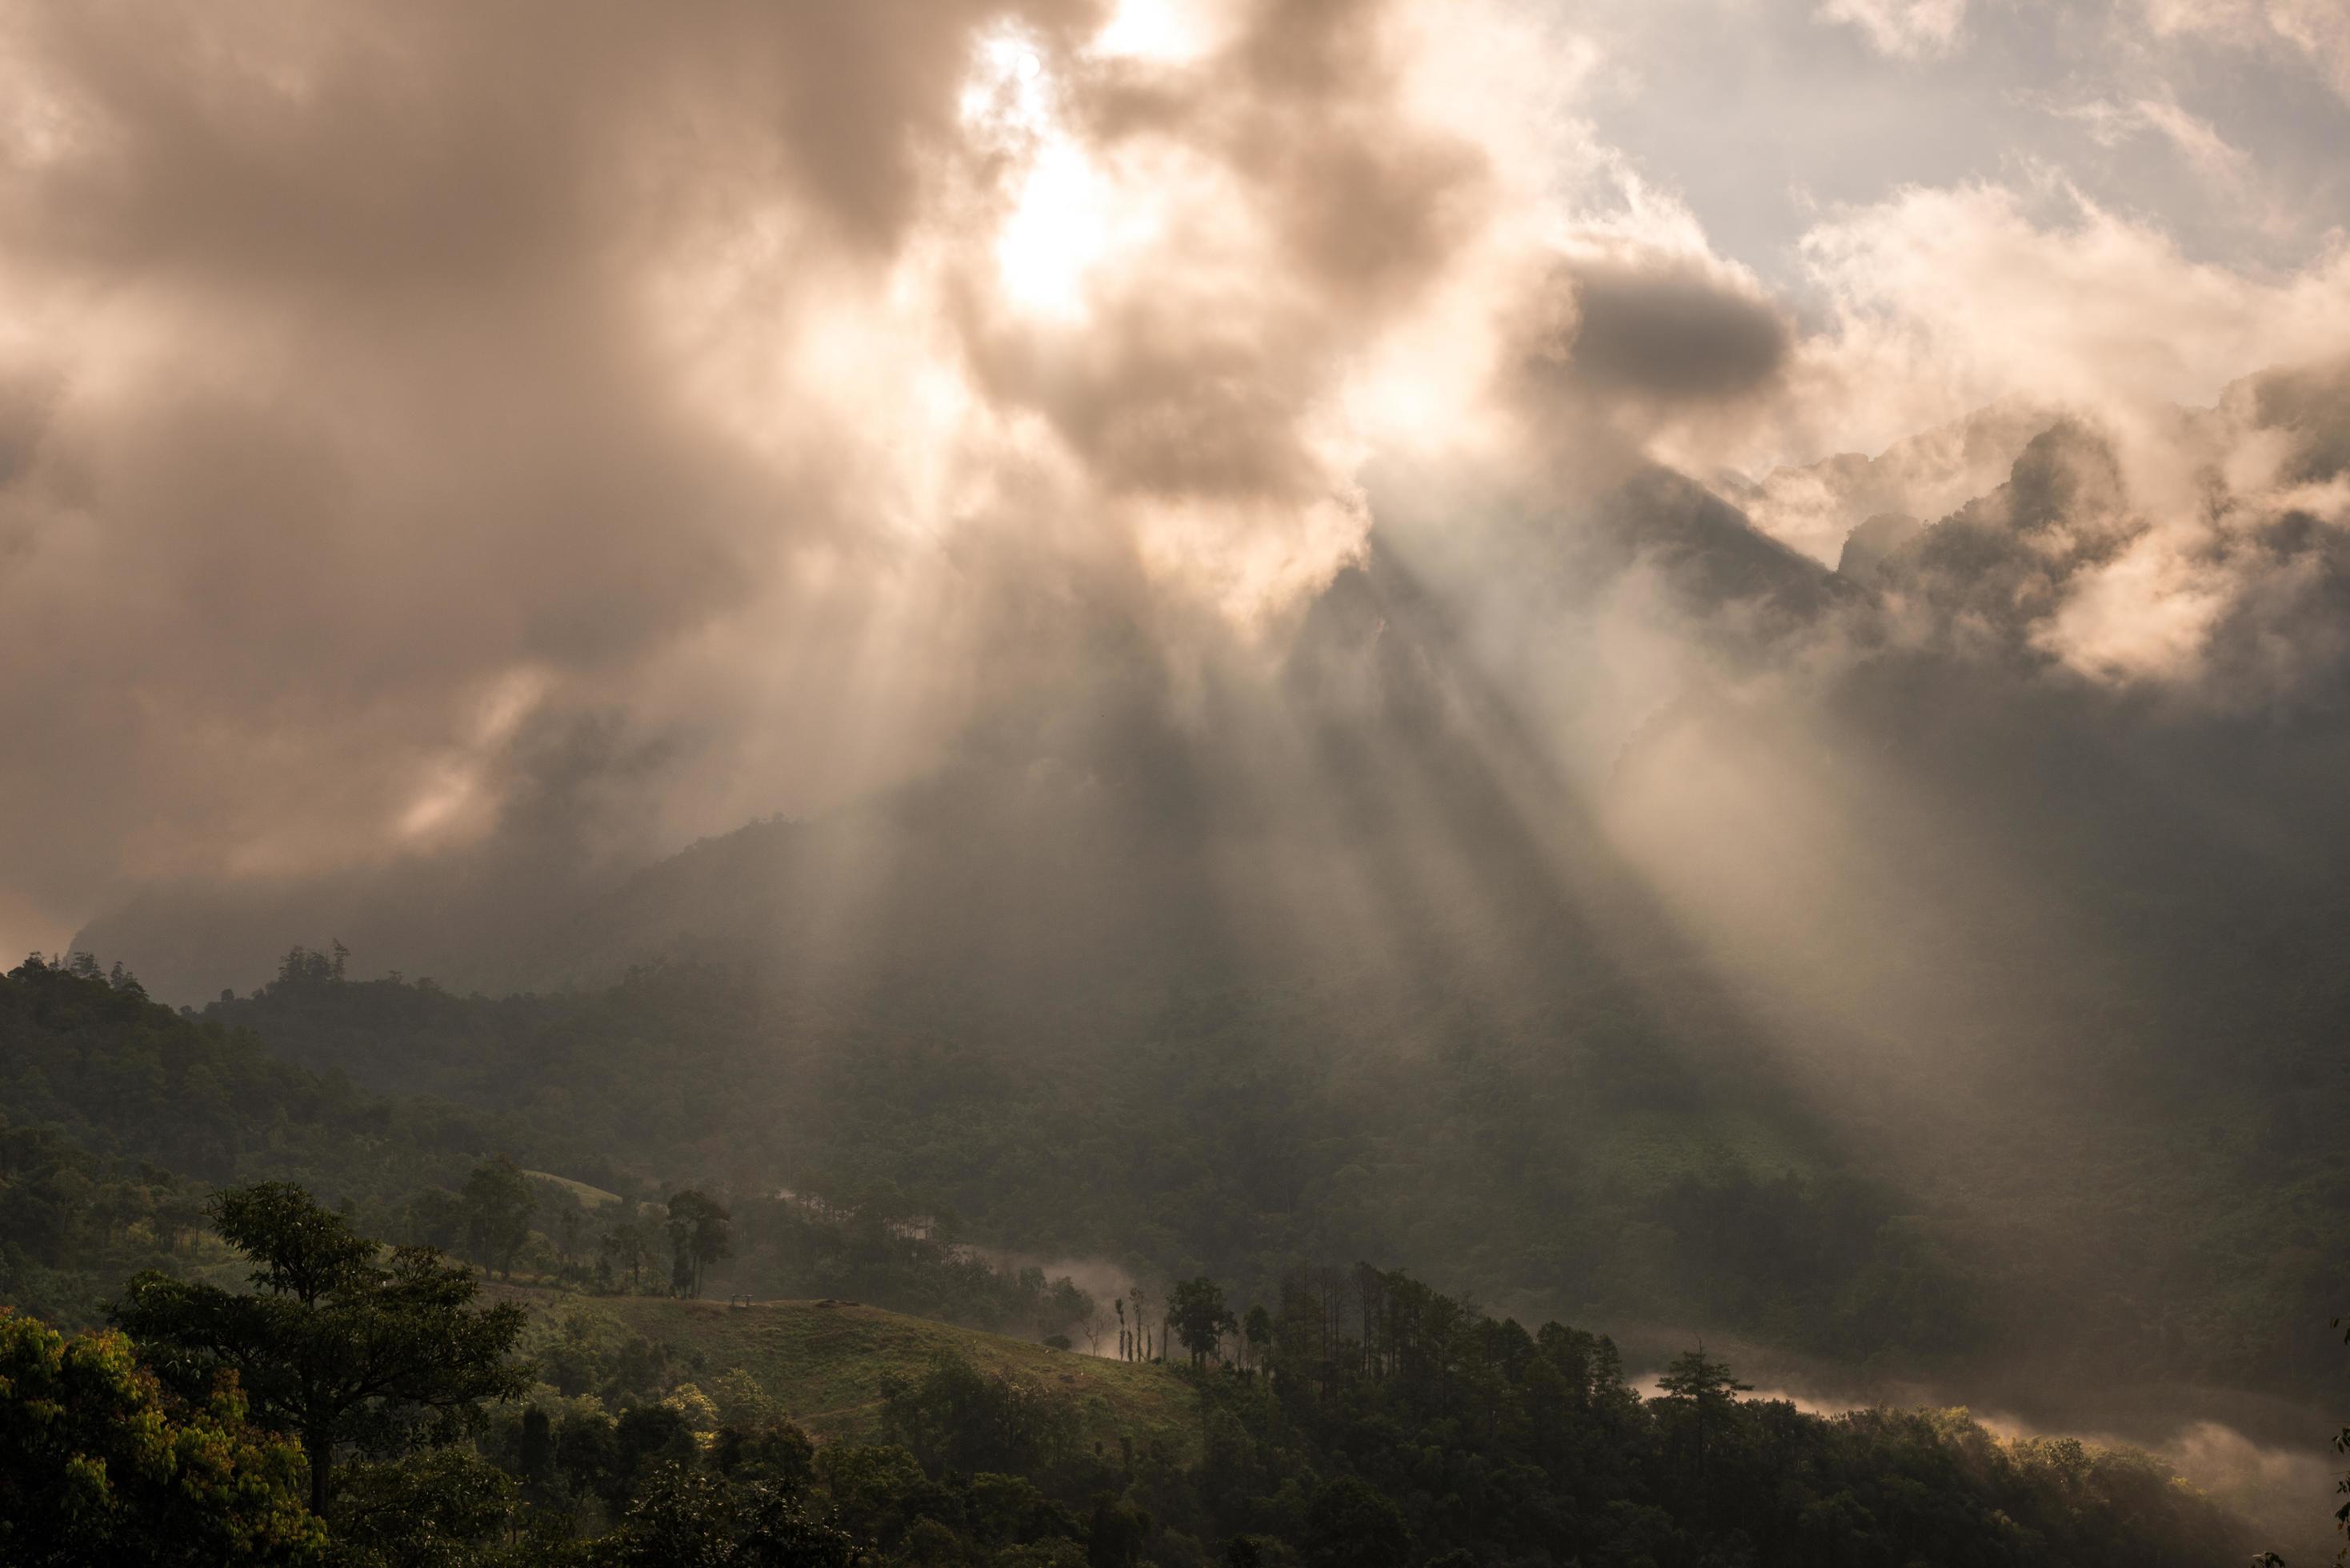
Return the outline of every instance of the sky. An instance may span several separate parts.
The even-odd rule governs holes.
[[[2253,581],[2213,544],[2231,524],[2178,463],[2171,405],[2208,408],[2240,377],[2350,349],[2350,13],[2330,0],[681,0],[663,7],[524,0],[494,8],[233,0],[186,10],[0,0],[0,945],[51,948],[150,881],[286,879],[459,850],[548,822],[582,859],[641,857],[768,813],[814,813],[921,771],[980,715],[1079,669],[1104,615],[1182,659],[1272,647],[1377,532],[1506,491],[1563,506],[1657,461],[1715,483],[1793,548],[1833,565],[1850,521],[1785,472],[2018,405],[2086,411],[2115,432],[2133,541],[2059,585],[2040,643],[2097,680],[2181,680]],[[2214,462],[2246,495],[2281,493],[2276,455],[2223,416]],[[1922,513],[1961,504],[1984,475],[1949,462],[1903,493]]]

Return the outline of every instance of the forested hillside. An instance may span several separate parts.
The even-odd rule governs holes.
[[[1343,994],[1297,998],[1269,1018],[1239,995],[1170,1001],[1154,1017],[1041,1010],[1017,1035],[985,994],[906,998],[892,1028],[868,1015],[849,1029],[712,966],[644,970],[611,991],[494,1001],[459,999],[402,982],[291,978],[204,1015],[253,1032],[306,1066],[436,1094],[549,1131],[538,1142],[645,1180],[708,1173],[743,1193],[781,1187],[847,1198],[885,1190],[910,1212],[949,1214],[968,1239],[1031,1254],[1112,1256],[1129,1268],[1213,1269],[1263,1285],[1296,1259],[1396,1255],[1461,1271],[1487,1292],[1544,1292],[1618,1314],[1681,1314],[1856,1360],[1885,1352],[1937,1363],[1983,1344],[1986,1303],[1893,1189],[1870,1182],[1768,1084],[1630,1054],[1576,1059],[1470,1033],[1432,997],[1408,1042],[1382,1041]]]
[[[425,1186],[452,1180],[494,1137],[484,1116],[444,1103],[394,1102],[277,1060],[250,1033],[192,1021],[149,1001],[138,981],[116,965],[110,983],[89,961],[56,966],[32,959],[0,979],[0,1299],[75,1324],[91,1321],[100,1302],[130,1272],[151,1260],[217,1263],[202,1251],[201,1200],[213,1186],[267,1176],[300,1180],[380,1222]]]
[[[1550,1324],[1535,1335],[1397,1272],[1287,1264],[1226,1286],[1161,1265],[1107,1303],[1038,1270],[998,1271],[951,1244],[968,1220],[886,1180],[837,1202],[738,1187],[726,1198],[605,1165],[588,1171],[619,1189],[522,1169],[482,1141],[539,1119],[543,1106],[387,1097],[272,1058],[242,1023],[178,1015],[148,1001],[128,972],[29,962],[0,980],[9,1125],[0,1174],[0,1304],[77,1324],[112,1315],[133,1335],[61,1341],[35,1321],[0,1312],[0,1403],[48,1387],[72,1419],[70,1450],[0,1418],[0,1459],[20,1491],[0,1536],[41,1560],[234,1539],[233,1561],[408,1562],[421,1539],[462,1563],[675,1562],[679,1552],[795,1552],[801,1563],[983,1561],[993,1564],[1505,1562],[1899,1562],[1929,1545],[1995,1563],[2203,1563],[2253,1540],[2248,1527],[2139,1455],[1991,1435],[1960,1412],[1810,1417],[1785,1404],[1752,1404],[1721,1359],[1690,1352],[1643,1400],[1611,1340]],[[370,1039],[377,1007],[420,1033],[417,1080],[485,1099],[477,1056],[509,1050],[518,1018],[555,1030],[580,1054],[538,1064],[550,1083],[592,1084],[610,1061],[563,1014],[337,977],[340,957],[298,953],[244,1018],[306,1017],[345,1051]],[[446,1361],[376,1386],[323,1440],[277,1379],[338,1334],[450,1337]],[[242,1479],[163,1506],[125,1482],[99,1512],[65,1512],[38,1480],[69,1453],[127,1455],[151,1432]],[[716,975],[639,975],[625,999],[557,999],[612,1029],[731,1014]],[[690,1160],[723,1082],[697,1090],[689,1050],[669,1081],[682,1120],[639,1128],[649,1164]],[[1003,1342],[843,1303],[720,1304],[747,1297],[842,1295],[1042,1337]],[[336,1238],[363,1223],[410,1245],[379,1267]],[[252,1404],[203,1395],[213,1365],[237,1366]],[[223,1184],[296,1173],[342,1210],[315,1209],[296,1187]],[[597,1106],[662,1091],[641,1074],[609,1082]],[[482,1289],[495,1309],[464,1327]]]
[[[234,1272],[203,1234],[203,1202],[219,1186],[264,1179],[299,1181],[340,1213],[394,1241],[433,1245],[485,1268],[624,1292],[674,1290],[672,1227],[722,1209],[700,1167],[680,1163],[658,1182],[619,1169],[560,1130],[546,1136],[510,1107],[484,1112],[428,1096],[382,1095],[274,1059],[250,1033],[175,1013],[149,1001],[128,972],[29,961],[0,979],[0,1302],[75,1327],[95,1323],[122,1280],[144,1266],[213,1278]],[[732,1194],[723,1285],[764,1295],[842,1293],[956,1322],[1042,1334],[1072,1331],[1096,1306],[1080,1290],[1034,1269],[999,1269],[954,1247],[953,1228],[891,1188],[837,1204],[752,1188]]]
[[[1678,1357],[1643,1399],[1608,1338],[1549,1322],[1534,1334],[1396,1272],[1301,1269],[1243,1317],[1212,1279],[1184,1280],[1169,1293],[1149,1365],[1136,1344],[1107,1361],[957,1334],[828,1301],[762,1306],[669,1302],[616,1318],[589,1296],[493,1292],[428,1249],[378,1249],[293,1186],[268,1184],[218,1194],[206,1213],[255,1272],[248,1294],[153,1272],[130,1280],[111,1310],[127,1331],[72,1339],[0,1310],[0,1417],[45,1410],[49,1420],[0,1419],[0,1549],[35,1563],[213,1552],[214,1562],[487,1563],[991,1564],[991,1568],[1205,1568],[1208,1563],[1367,1568],[1487,1563],[1893,1564],[1926,1560],[2035,1568],[2203,1564],[2242,1553],[2256,1537],[2239,1521],[2141,1455],[2058,1440],[1996,1438],[1960,1411],[1809,1416],[1785,1402],[1750,1402],[1731,1367],[1699,1347]]]

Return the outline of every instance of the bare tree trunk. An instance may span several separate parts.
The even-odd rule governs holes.
[[[330,1474],[332,1459],[332,1441],[320,1430],[305,1434],[305,1450],[308,1460],[310,1474],[310,1509],[313,1513],[324,1519],[330,1492]]]

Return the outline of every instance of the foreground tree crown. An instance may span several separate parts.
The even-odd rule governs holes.
[[[310,1508],[325,1514],[338,1452],[396,1453],[453,1436],[477,1418],[482,1402],[515,1397],[528,1386],[528,1372],[513,1359],[525,1315],[517,1304],[475,1308],[476,1282],[465,1269],[429,1249],[399,1246],[386,1252],[292,1183],[268,1182],[218,1193],[207,1207],[220,1235],[254,1262],[249,1294],[148,1272],[134,1278],[110,1311],[114,1321],[142,1345],[163,1379],[181,1390],[210,1386],[223,1371],[234,1373],[260,1425],[298,1436],[308,1460]]]
[[[67,1337],[45,1324],[0,1307],[0,1561],[15,1563],[265,1564],[309,1561],[325,1542],[323,1526],[300,1501],[302,1456],[291,1443],[253,1427],[234,1376],[224,1376],[196,1403],[172,1400],[120,1332]]]

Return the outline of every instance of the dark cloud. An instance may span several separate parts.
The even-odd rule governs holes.
[[[1794,333],[1782,310],[1756,289],[1699,262],[1679,257],[1609,256],[1570,263],[1564,270],[1573,293],[1576,324],[1567,355],[1568,373],[1579,385],[1603,397],[1699,402],[1748,397],[1767,387],[1786,365]]]

